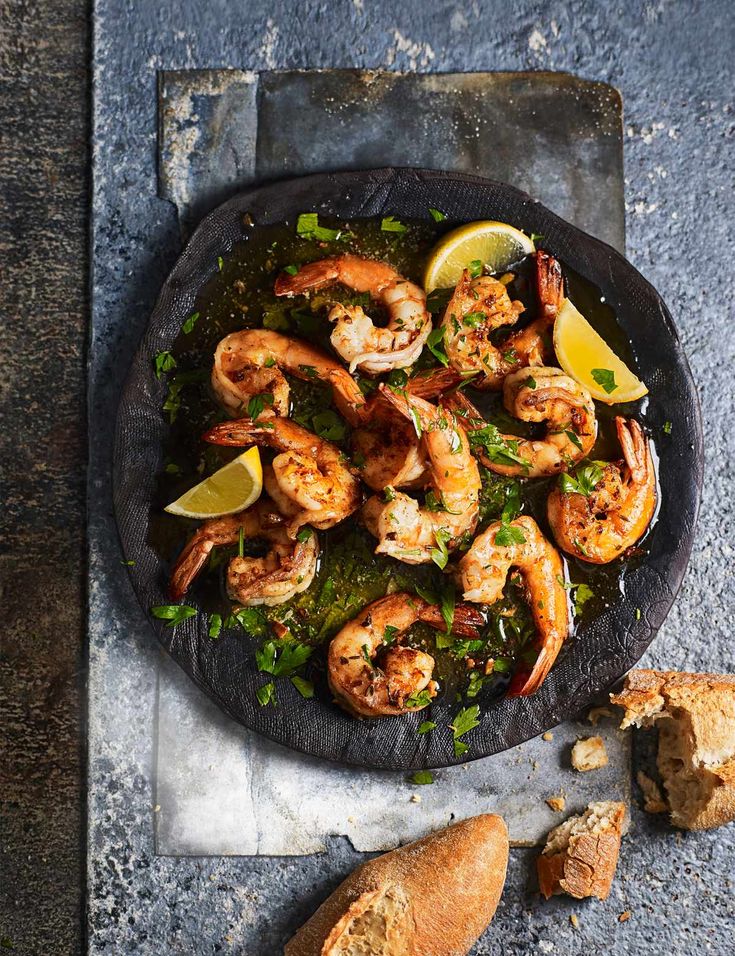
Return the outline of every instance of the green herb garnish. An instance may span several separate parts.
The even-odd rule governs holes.
[[[618,386],[615,381],[614,372],[608,369],[592,369],[591,374],[595,382],[602,387],[605,392],[609,394],[616,390]]]
[[[559,487],[563,493],[576,493],[588,497],[602,478],[604,468],[598,462],[591,462],[590,464],[577,468],[575,472],[570,474],[566,473],[559,475]]]
[[[341,230],[335,230],[319,225],[319,218],[317,213],[303,213],[298,216],[296,227],[297,235],[303,238],[326,242],[338,240],[346,234]]]
[[[424,689],[409,696],[405,699],[405,706],[410,709],[422,708],[429,705],[431,702],[431,697],[428,690]]]
[[[290,681],[305,700],[314,698],[314,686],[312,682],[304,678],[296,675],[290,677]]]
[[[445,366],[449,364],[445,346],[445,330],[443,326],[438,326],[431,331],[426,341],[426,345],[429,350],[440,363]]]
[[[393,216],[383,217],[381,224],[381,230],[387,232],[403,233],[407,231],[408,227],[402,223]]]
[[[327,409],[313,416],[312,422],[315,432],[321,437],[329,441],[338,441],[344,438],[345,434],[345,425],[337,413],[329,409]]]
[[[458,712],[453,721],[449,726],[453,732],[455,756],[460,756],[467,752],[469,746],[459,739],[480,724],[478,717],[480,712],[479,705],[475,704],[467,708],[463,708]]]
[[[213,639],[215,639],[219,637],[222,627],[222,615],[214,613],[210,616],[209,623],[208,636]]]
[[[186,334],[190,334],[193,330],[196,324],[200,317],[200,312],[195,312],[190,315],[185,321],[182,326],[182,331]]]
[[[419,735],[423,735],[433,730],[438,726],[434,721],[427,720],[422,722],[418,727],[417,732]]]
[[[266,684],[258,688],[256,692],[256,696],[260,706],[266,706],[269,704],[276,705],[276,701],[275,684],[271,681]]]
[[[438,547],[430,550],[430,555],[433,562],[442,570],[446,567],[449,555],[448,551],[447,544],[451,539],[451,533],[445,529],[440,528],[435,530],[434,535],[437,546]]]
[[[411,778],[412,782],[417,785],[429,785],[434,783],[434,778],[431,772],[425,770],[423,771],[416,771]]]
[[[154,606],[150,609],[153,616],[159,619],[166,620],[169,622],[167,626],[174,627],[187,619],[197,614],[197,609],[187,605],[164,605],[162,606]]]
[[[157,354],[155,358],[155,366],[156,376],[159,380],[163,374],[177,368],[177,362],[173,355],[168,351],[162,351]]]
[[[439,210],[431,207],[429,207],[429,212],[436,223],[446,220],[446,215]]]

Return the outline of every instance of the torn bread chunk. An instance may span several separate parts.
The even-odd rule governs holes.
[[[604,901],[609,894],[617,865],[626,810],[624,803],[610,801],[590,803],[583,815],[571,817],[550,832],[545,846],[537,861],[540,892],[548,899],[553,895],[564,893],[578,899],[594,896]]]
[[[571,752],[571,763],[575,770],[585,772],[601,768],[608,765],[608,758],[604,742],[598,735],[589,738],[576,740]]]
[[[637,781],[641,789],[644,798],[643,809],[649,813],[662,813],[667,812],[668,808],[657,783],[642,771],[638,771],[637,776]]]
[[[634,670],[627,675],[623,692],[611,696],[611,702],[626,709],[621,728],[632,726],[645,727],[655,724],[659,729],[658,767],[667,797],[672,823],[685,829],[696,830],[717,827],[735,820],[735,675],[722,675]]]
[[[349,907],[340,920],[336,923],[325,942],[322,950],[323,956],[404,956],[412,956],[414,949],[415,926],[412,906],[404,890],[399,885],[389,884],[383,887],[363,893]]]

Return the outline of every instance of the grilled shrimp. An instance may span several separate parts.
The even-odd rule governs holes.
[[[213,548],[237,543],[240,537],[265,541],[270,546],[264,557],[233,557],[229,564],[227,574],[227,591],[230,598],[244,605],[279,605],[309,587],[315,575],[319,550],[316,534],[311,534],[305,541],[293,540],[287,535],[285,519],[269,500],[262,498],[248,509],[238,514],[208,520],[199,527],[181,553],[172,572],[169,589],[172,599],[180,600],[205,564]]]
[[[513,696],[525,696],[534,693],[540,686],[554,662],[569,631],[569,610],[566,590],[563,585],[564,571],[559,553],[544,536],[532,517],[522,516],[510,521],[510,526],[520,532],[523,542],[500,545],[495,539],[503,525],[498,521],[492,523],[473,543],[458,565],[458,577],[465,601],[492,604],[501,598],[509,571],[514,568],[520,572],[538,636],[539,655],[530,673],[514,684]]]
[[[443,631],[445,624],[439,607],[428,603],[417,595],[406,593],[394,593],[368,605],[333,638],[328,651],[328,678],[330,687],[340,705],[353,715],[361,717],[393,716],[420,710],[436,695],[437,685],[432,679],[434,660],[428,653],[398,643],[413,624],[421,620]],[[479,637],[477,629],[484,624],[483,616],[473,608],[460,604],[455,609],[453,632],[473,638]],[[410,699],[425,690],[429,699]]]
[[[418,488],[425,484],[427,476],[426,451],[412,423],[396,410],[379,391],[369,399],[366,406],[363,424],[352,432],[353,461],[359,469],[361,478],[373,491],[382,491],[389,486],[395,488]],[[457,385],[462,381],[462,377],[451,369],[441,368],[417,375],[409,379],[406,388],[409,393],[427,399],[437,398],[444,391]]]
[[[357,510],[361,502],[360,483],[351,471],[340,449],[329,441],[321,438],[287,418],[272,418],[266,421],[256,421],[246,418],[217,424],[203,436],[203,440],[216,444],[234,446],[257,444],[274,448],[278,453],[272,463],[273,482],[266,475],[266,488],[280,507],[284,498],[290,506],[288,532],[292,537],[302,525],[309,524],[321,530],[330,528]]]
[[[490,341],[490,334],[498,328],[515,324],[524,309],[523,303],[511,300],[503,283],[488,276],[471,277],[469,270],[465,270],[446,309],[442,322],[446,352],[452,366],[462,371],[477,371],[472,387],[487,390],[499,390],[506,375],[521,367],[543,365],[549,351],[548,333],[563,299],[563,283],[560,264],[540,249],[536,254],[536,277],[540,316],[523,329],[515,332],[497,346]]]
[[[376,552],[387,554],[410,565],[430,562],[435,554],[457,547],[462,536],[473,531],[477,524],[481,483],[478,466],[471,452],[465,429],[450,414],[419,397],[397,393],[383,385],[381,391],[385,398],[406,418],[413,422],[426,450],[430,490],[425,507],[421,507],[415,499],[400,491],[392,492],[389,502],[380,496],[372,496],[363,507],[363,518],[367,528],[379,541]]]
[[[623,461],[593,464],[592,480],[586,481],[590,492],[569,492],[554,487],[548,499],[547,510],[549,522],[557,544],[566,552],[584,561],[597,564],[607,563],[619,557],[637,542],[650,524],[656,505],[656,478],[648,441],[637,421],[616,417],[615,425],[623,453]]]
[[[553,475],[567,470],[589,453],[596,439],[597,425],[593,401],[586,389],[558,368],[540,366],[520,369],[508,375],[503,384],[504,405],[511,414],[526,422],[547,422],[547,430],[543,439],[528,439],[506,434],[499,435],[509,454],[503,455],[501,460],[480,450],[477,456],[488,469],[498,474],[531,478]],[[453,393],[447,400],[447,404],[457,413],[470,433],[487,428],[488,424],[463,393]]]
[[[272,396],[272,404],[264,408],[260,417],[287,416],[289,412],[289,386],[283,372],[304,380],[318,379],[331,386],[336,404],[342,415],[353,425],[360,420],[365,400],[356,381],[341,365],[321,350],[301,340],[285,336],[273,331],[262,329],[249,329],[230,334],[220,341],[215,352],[212,374],[212,388],[230,417],[236,417],[246,411],[250,399],[263,394]]]
[[[368,374],[378,374],[411,365],[416,361],[432,328],[431,319],[426,307],[426,296],[422,289],[401,276],[386,263],[347,254],[306,264],[295,275],[281,274],[275,282],[275,295],[293,295],[319,289],[336,282],[356,291],[369,293],[372,299],[384,306],[388,314],[387,327],[376,327],[360,306],[334,305],[327,318],[336,325],[330,339],[334,348],[349,365],[350,373],[357,368]]]

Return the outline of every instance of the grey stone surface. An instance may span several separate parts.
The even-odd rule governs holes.
[[[88,122],[86,59],[88,32],[82,2],[64,0],[54,3],[3,3],[0,12],[0,453],[2,504],[0,511],[0,721],[0,949],[12,945],[15,953],[76,952],[81,948],[83,908],[84,761],[80,727],[85,705],[84,675],[86,670],[84,553],[85,409],[87,146]],[[58,90],[64,88],[67,108],[59,109]]]
[[[623,250],[624,212],[622,153],[622,104],[614,88],[561,73],[400,74],[351,71],[269,71],[259,74],[237,71],[192,70],[163,74],[159,86],[159,185],[174,204],[186,233],[197,210],[204,212],[228,190],[246,187],[251,181],[365,165],[410,163],[512,181],[561,215]],[[326,835],[346,835],[359,851],[386,850],[459,817],[490,810],[504,815],[513,845],[540,843],[556,819],[544,798],[569,788],[569,743],[591,728],[567,723],[548,742],[538,738],[508,752],[436,775],[437,785],[423,790],[420,810],[410,800],[412,787],[407,775],[341,767],[293,753],[245,731],[202,701],[200,693],[170,665],[161,667],[151,736],[156,746],[157,853],[175,855],[302,854],[324,850]],[[630,735],[616,732],[611,724],[605,734],[611,761],[603,778],[580,777],[574,783],[574,805],[579,809],[603,788],[618,799],[630,801]],[[90,702],[92,711],[115,704],[101,697]],[[447,129],[446,143],[437,143],[435,128]],[[126,719],[123,702],[118,719]]]
[[[211,8],[205,17],[159,4],[144,11],[102,0],[97,6],[97,174],[100,178],[95,232],[96,308],[131,317],[123,335],[93,343],[93,386],[102,403],[97,413],[112,415],[115,389],[170,261],[160,250],[169,249],[175,217],[155,199],[154,83],[156,70],[219,66],[247,69],[350,66],[434,70],[553,68],[611,82],[621,90],[626,108],[628,255],[659,288],[672,309],[700,385],[707,431],[707,474],[698,542],[683,592],[646,661],[668,667],[726,668],[731,665],[730,634],[734,601],[728,575],[732,513],[728,490],[733,438],[729,427],[733,341],[727,316],[733,281],[722,256],[732,232],[732,75],[726,71],[734,24],[726,4],[628,3],[615,8],[589,3],[456,4],[302,3],[297,8],[251,2],[232,18]],[[173,859],[153,856],[150,754],[135,752],[136,729],[101,721],[90,729],[101,747],[92,751],[90,819],[90,947],[93,952],[246,952],[255,956],[275,953],[290,932],[360,858],[344,841],[336,841],[326,854],[298,859],[268,858]],[[702,948],[725,953],[733,925],[731,870],[733,831],[677,836],[659,819],[646,817],[633,808],[633,829],[625,844],[613,894],[607,903],[542,902],[534,891],[530,853],[514,852],[502,908],[476,953],[689,952]],[[92,598],[94,652],[127,667],[115,677],[119,694],[136,694],[142,718],[151,701],[154,652],[127,585],[114,568],[114,527],[104,516],[107,488],[91,487],[99,517],[92,527],[92,571],[103,586]],[[94,448],[93,473],[101,475],[109,449]],[[633,914],[623,925],[616,918],[626,909]],[[577,929],[567,919],[572,912],[580,917]]]

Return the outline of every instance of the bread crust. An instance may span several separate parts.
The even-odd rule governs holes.
[[[410,902],[414,923],[414,937],[407,956],[464,956],[488,926],[494,914],[504,885],[508,858],[508,834],[504,821],[497,815],[485,814],[458,823],[367,862],[352,872],[285,946],[285,956],[322,956],[325,943],[349,910],[364,894],[393,885],[401,889]],[[394,956],[387,949],[384,956]]]
[[[627,674],[623,691],[611,696],[611,701],[626,710],[621,727],[659,725],[658,765],[667,795],[672,822],[686,829],[696,830],[717,827],[735,820],[735,675],[667,672],[640,669]]]
[[[572,821],[581,824],[583,817],[575,817],[550,832],[546,847],[537,860],[537,868],[540,891],[547,900],[553,895],[565,893],[578,899],[594,896],[602,900],[608,897],[616,870],[618,860],[625,814],[625,805],[616,801],[598,804],[591,804],[588,811],[595,807],[604,807],[609,817],[609,824],[597,832],[590,830],[570,836],[566,847],[558,852],[551,852],[555,835],[561,828],[568,827]]]

